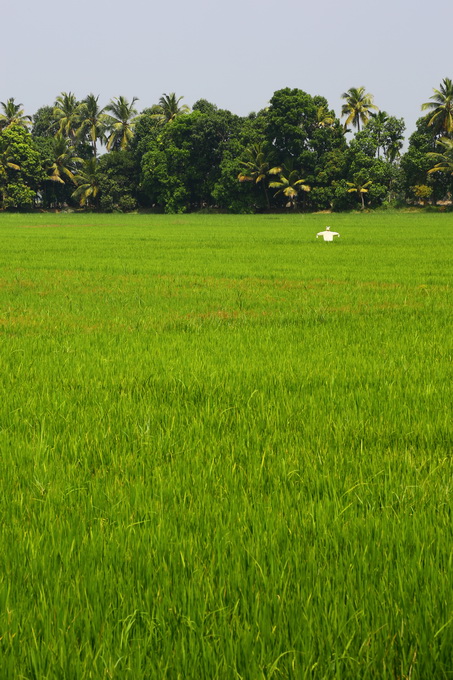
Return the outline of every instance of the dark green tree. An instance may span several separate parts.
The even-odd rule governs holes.
[[[401,157],[401,167],[404,174],[403,187],[406,199],[411,202],[418,191],[414,187],[428,187],[431,191],[430,198],[434,201],[443,199],[451,189],[451,178],[443,173],[428,173],[433,166],[432,157],[427,154],[438,153],[437,139],[435,130],[431,124],[429,115],[418,119],[416,131],[409,138],[408,151]]]
[[[219,108],[214,104],[205,99],[200,99],[195,102],[192,108],[193,111],[199,111],[205,114],[210,114],[215,113]]]
[[[40,185],[45,176],[41,161],[41,157],[35,146],[30,133],[23,128],[20,124],[12,123],[0,131],[0,207],[17,209],[32,208]]]
[[[311,192],[307,197],[307,202],[312,210],[323,210],[332,208],[335,200],[336,190],[335,188],[338,182],[346,177],[348,173],[348,150],[342,145],[327,152],[320,157],[313,175],[313,184]]]
[[[292,162],[294,168],[300,170],[308,185],[316,189],[307,201],[314,209],[328,207],[330,200],[331,183],[334,178],[326,169],[327,164],[331,169],[332,153],[337,152],[341,153],[347,148],[343,128],[329,107],[325,98],[318,96],[312,96],[298,89],[285,88],[274,93],[267,111],[260,115],[265,138],[275,150],[278,164]]]
[[[257,186],[249,182],[238,182],[237,178],[239,173],[243,169],[239,160],[243,151],[243,147],[239,140],[231,140],[224,152],[219,167],[219,176],[212,189],[212,196],[215,204],[219,209],[234,213],[245,214],[249,214],[254,212],[262,207],[261,201],[262,197],[261,193],[257,194],[255,190]]]
[[[118,211],[126,212],[136,208],[137,204],[137,194],[139,182],[139,173],[140,169],[135,160],[135,156],[133,152],[128,149],[124,151],[113,151],[100,157],[98,164],[99,185],[100,191],[100,208],[105,212]]]
[[[264,181],[238,181],[238,176],[248,170],[244,164],[252,160],[247,150],[261,147],[265,152],[269,162],[272,167],[277,160],[273,146],[265,138],[265,124],[266,114],[264,110],[241,118],[235,117],[234,133],[222,145],[222,156],[219,167],[219,175],[212,191],[212,195],[218,208],[231,212],[248,213],[269,209],[267,200],[262,185]]]
[[[378,113],[372,114],[366,126],[357,134],[355,139],[367,140],[376,147],[376,152],[377,158],[383,157],[390,162],[393,163],[399,158],[401,149],[403,148],[405,125],[403,119],[396,118],[383,111],[379,111]]]
[[[394,202],[399,194],[400,176],[400,171],[395,162],[395,158],[402,146],[404,125],[403,121],[390,116],[383,111],[372,117],[362,131],[357,132],[347,151],[347,170],[345,179],[356,186],[363,186],[369,181],[371,182],[367,192],[367,198],[370,206],[377,207],[384,202]]]
[[[32,116],[33,123],[31,132],[34,138],[41,137],[53,137],[58,131],[59,124],[54,114],[54,107],[50,106],[45,106],[38,109],[38,111]]]
[[[175,118],[171,125],[165,125],[157,136],[152,132],[148,139],[148,151],[142,156],[142,186],[150,204],[160,206],[169,212],[177,212],[200,209],[211,206],[213,201],[212,193],[221,174],[220,167],[224,152],[240,127],[240,119],[227,111],[219,110],[209,113],[197,111]]]
[[[318,126],[318,110],[320,103],[302,90],[286,88],[274,93],[265,116],[265,133],[268,143],[274,147],[278,157],[282,161],[291,158],[299,164],[312,167],[315,161],[315,155],[311,142],[312,133]]]

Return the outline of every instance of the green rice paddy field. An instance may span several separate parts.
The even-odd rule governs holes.
[[[362,215],[184,216],[0,215],[0,509],[0,680],[173,679],[180,680],[355,679],[359,678],[436,680],[453,677],[452,381],[452,322],[453,214],[374,214]],[[342,237],[330,245],[314,238],[329,223]]]

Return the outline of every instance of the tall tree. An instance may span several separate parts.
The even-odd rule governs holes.
[[[432,101],[424,103],[421,110],[429,110],[431,113],[428,124],[434,128],[435,133],[450,137],[453,135],[453,84],[452,80],[448,78],[444,78],[439,89],[433,88],[434,93],[430,98]]]
[[[155,118],[159,120],[162,123],[169,123],[174,121],[178,117],[190,112],[190,108],[186,105],[179,105],[179,103],[183,98],[182,96],[177,98],[175,93],[170,93],[169,95],[165,94],[159,99],[159,104],[153,107]]]
[[[90,140],[95,159],[97,155],[97,141],[105,141],[105,134],[108,121],[108,117],[105,113],[105,108],[101,108],[98,103],[99,96],[95,96],[90,94],[81,102],[80,113],[80,125],[77,131],[77,136],[80,138],[86,135]]]
[[[94,157],[84,161],[82,167],[74,178],[78,186],[71,196],[79,201],[80,206],[96,206],[98,195],[100,190],[99,181],[99,177],[97,159]]]
[[[52,141],[52,156],[51,161],[48,165],[47,170],[48,179],[63,185],[67,179],[76,184],[75,175],[77,169],[77,165],[83,160],[76,156],[75,150],[68,139],[64,137],[61,133],[58,133]]]
[[[342,116],[346,116],[345,128],[351,124],[360,132],[360,124],[366,125],[370,117],[372,109],[378,111],[378,107],[373,104],[373,96],[370,94],[365,92],[365,87],[356,88],[351,88],[340,96],[347,101],[342,107]]]
[[[53,112],[59,126],[57,131],[61,134],[69,138],[74,144],[76,137],[76,131],[80,122],[80,114],[81,104],[72,92],[62,92],[56,99]]]
[[[240,132],[241,121],[229,111],[215,110],[208,113],[197,111],[177,117],[172,123],[161,127],[157,135],[153,132],[148,136],[147,149],[141,160],[142,179],[141,188],[151,204],[159,204],[168,212],[178,212],[212,206],[212,193],[220,177],[221,172],[220,168],[225,151]],[[236,186],[240,167],[237,163],[233,181]]]
[[[265,134],[268,141],[276,150],[280,158],[294,158],[299,165],[306,167],[314,166],[316,159],[316,155],[313,151],[312,136],[313,130],[318,129],[318,121],[317,114],[319,106],[323,104],[302,90],[285,88],[274,92],[264,118],[265,124]]]
[[[122,150],[126,149],[134,134],[134,129],[138,113],[134,106],[135,102],[139,100],[135,96],[130,103],[124,96],[120,96],[112,99],[105,109],[110,114],[107,120],[107,124],[109,133],[107,148],[110,152],[111,149]]]
[[[310,186],[319,185],[318,175],[323,169],[329,153],[335,149],[342,149],[346,147],[343,129],[339,122],[334,120],[332,125],[320,125],[319,112],[323,113],[321,120],[328,118],[335,118],[333,111],[329,109],[327,100],[317,95],[312,96],[302,90],[286,88],[274,92],[267,110],[260,118],[262,119],[263,135],[276,151],[279,159],[292,159],[295,168],[303,168],[303,174]]]
[[[26,129],[31,123],[32,117],[24,114],[24,110],[21,108],[24,104],[16,104],[14,98],[10,98],[5,102],[0,102],[1,107],[3,111],[0,115],[0,129],[12,124],[16,124],[21,126]]]
[[[31,134],[18,123],[9,125],[0,131],[0,205],[4,208],[28,208],[32,207],[37,191],[44,176],[41,160],[41,155],[35,147]]]

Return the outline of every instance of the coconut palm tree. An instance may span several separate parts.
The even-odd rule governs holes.
[[[268,209],[270,209],[270,202],[267,187],[267,178],[269,174],[278,174],[283,169],[280,167],[274,167],[274,152],[269,147],[266,142],[261,142],[246,148],[244,154],[245,160],[239,162],[245,169],[238,174],[238,180],[242,182],[246,181],[261,184]]]
[[[189,113],[191,109],[186,105],[179,105],[179,103],[183,98],[182,96],[177,98],[175,93],[170,93],[169,95],[165,94],[159,99],[159,104],[152,108],[155,110],[153,116],[160,122],[164,124],[174,121],[179,116]]]
[[[77,170],[77,164],[83,160],[76,156],[75,150],[68,139],[58,132],[53,141],[53,158],[47,169],[48,179],[61,184],[65,184],[65,178],[76,184],[75,173]]]
[[[428,110],[432,112],[428,123],[429,126],[433,126],[438,134],[442,134],[449,137],[453,135],[453,84],[452,80],[448,78],[444,78],[439,89],[433,88],[434,93],[430,98],[432,101],[424,103],[421,110]]]
[[[274,197],[282,193],[288,200],[286,207],[292,207],[296,210],[297,197],[300,192],[308,192],[312,189],[309,185],[305,184],[306,179],[301,179],[297,170],[294,170],[291,163],[285,163],[282,168],[276,168],[272,170],[279,171],[279,181],[274,181],[269,183],[269,187],[279,189],[274,195]]]
[[[364,198],[364,194],[368,192],[368,188],[372,183],[372,181],[367,181],[366,183],[356,182],[347,182],[347,184],[350,188],[347,190],[349,194],[350,193],[356,192],[361,200],[361,208],[363,211],[365,207]]]
[[[11,98],[4,102],[0,102],[3,111],[0,115],[0,129],[4,128],[11,124],[17,124],[26,129],[31,123],[32,120],[31,116],[25,115],[22,108],[23,104],[15,104],[15,98]]]
[[[378,107],[373,104],[373,96],[370,94],[365,92],[365,87],[356,88],[351,88],[340,96],[347,101],[342,107],[342,111],[341,115],[347,117],[344,124],[345,130],[350,123],[360,131],[360,123],[365,126],[370,117],[372,109],[378,111]]]
[[[88,159],[83,162],[83,167],[75,177],[78,186],[72,194],[72,197],[78,199],[80,206],[95,205],[100,190],[99,181],[97,160],[93,157]]]
[[[80,123],[80,116],[81,104],[72,92],[62,92],[56,99],[54,106],[53,112],[58,124],[58,133],[59,133],[67,137],[74,143],[76,139],[76,131]]]
[[[428,171],[428,173],[441,172],[447,173],[453,175],[453,139],[447,137],[443,137],[436,143],[441,147],[442,151],[440,153],[432,152],[427,153],[427,156],[431,158],[435,161],[437,161],[435,166]]]
[[[110,134],[107,143],[107,148],[109,151],[113,148],[122,150],[126,149],[134,134],[134,129],[136,120],[138,113],[133,104],[139,99],[135,96],[130,103],[125,97],[120,96],[111,100],[109,104],[104,109],[113,115],[108,115],[107,126]]]
[[[326,106],[321,105],[317,109],[316,115],[317,123],[318,128],[328,128],[332,127],[335,122],[335,118],[329,111]]]
[[[93,156],[97,157],[97,141],[105,141],[105,133],[108,121],[108,116],[104,113],[105,109],[98,106],[98,102],[99,96],[95,96],[90,94],[81,102],[80,113],[80,125],[77,131],[77,137],[80,138],[87,134],[91,142],[93,151]]]

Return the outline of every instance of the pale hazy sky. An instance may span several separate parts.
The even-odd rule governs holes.
[[[131,0],[127,2],[116,0],[1,0],[0,75],[0,102],[13,96],[31,115],[42,105],[51,105],[62,91],[73,91],[79,99],[91,92],[99,95],[103,106],[114,96],[139,97],[138,110],[155,104],[163,93],[176,92],[190,106],[200,97],[241,116],[266,106],[274,91],[284,87],[299,88],[313,95],[322,94],[339,116],[341,106],[341,93],[352,87],[364,86],[374,96],[376,106],[406,120],[406,136],[414,130],[421,106],[445,77],[453,78],[453,69],[450,31],[453,18],[453,0],[378,0],[172,0]]]

